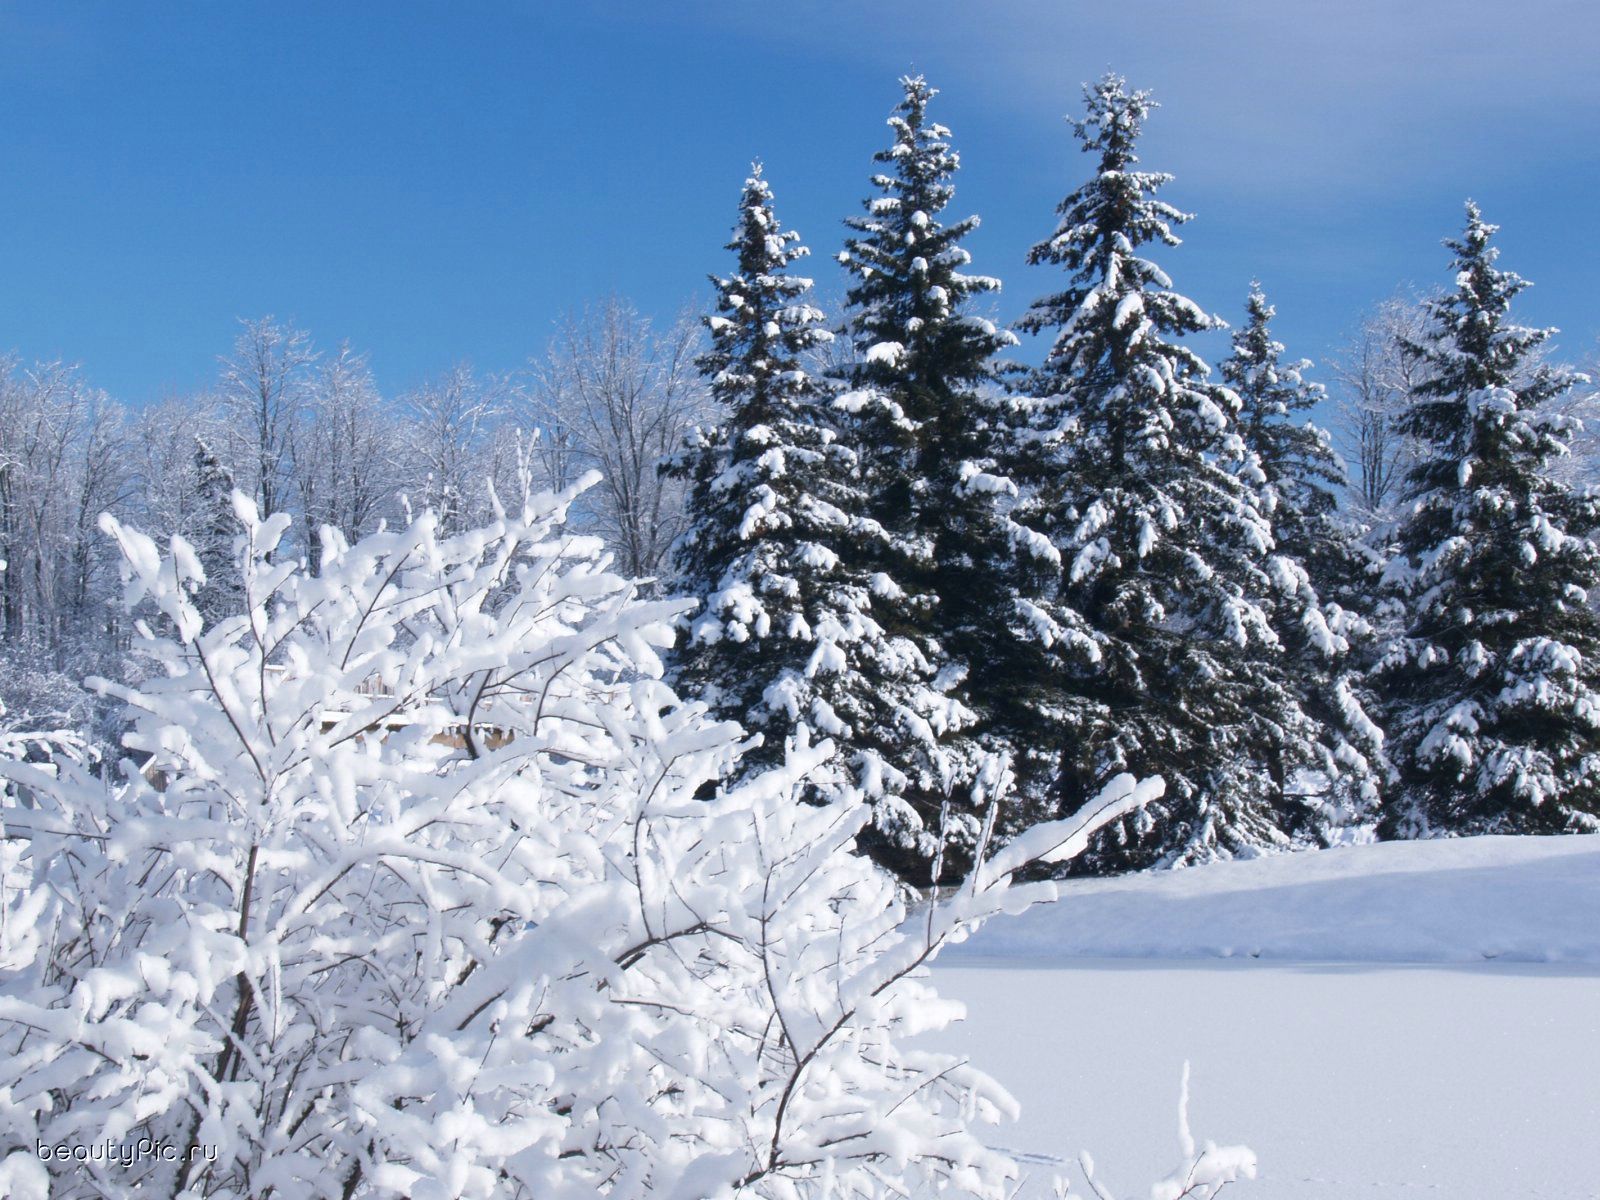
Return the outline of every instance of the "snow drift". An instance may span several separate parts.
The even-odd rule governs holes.
[[[1600,836],[1493,837],[1373,844],[1215,864],[1165,873],[1063,883],[1059,900],[983,930],[970,941],[947,952],[952,956],[1026,959],[1245,957],[1314,962],[1454,963],[1497,961],[1600,964]]]

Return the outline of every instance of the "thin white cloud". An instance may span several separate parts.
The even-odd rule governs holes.
[[[1370,193],[1434,176],[1517,171],[1569,140],[1588,149],[1600,141],[1600,7],[1591,0],[1541,0],[1513,5],[1500,0],[1138,0],[1120,3],[1055,0],[813,2],[804,4],[701,3],[675,7],[677,21],[706,22],[854,63],[882,63],[886,71],[922,68],[949,89],[963,88],[962,106],[995,105],[1029,118],[1076,109],[1079,82],[1112,68],[1156,92],[1165,105],[1149,134],[1152,152],[1190,184],[1238,191]]]

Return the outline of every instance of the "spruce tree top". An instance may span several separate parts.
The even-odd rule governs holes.
[[[1521,277],[1494,267],[1500,251],[1488,243],[1498,227],[1484,222],[1477,204],[1468,202],[1465,234],[1444,244],[1454,253],[1455,291],[1425,304],[1435,330],[1432,337],[1403,343],[1404,352],[1426,368],[1426,380],[1414,389],[1414,400],[1401,422],[1402,430],[1433,448],[1409,473],[1411,499],[1424,501],[1432,494],[1463,489],[1478,468],[1501,472],[1536,468],[1567,452],[1572,423],[1554,415],[1533,417],[1532,410],[1569,390],[1576,380],[1571,373],[1534,363],[1538,351],[1556,331],[1515,325],[1506,320],[1512,300],[1529,286]]]
[[[1070,275],[1067,289],[1037,300],[1017,325],[1027,333],[1055,331],[1055,340],[1033,383],[1043,419],[1051,418],[1051,400],[1071,388],[1076,396],[1070,407],[1077,433],[1117,466],[1147,451],[1159,456],[1212,449],[1237,399],[1206,381],[1209,368],[1195,352],[1173,340],[1183,335],[1217,328],[1222,324],[1175,290],[1164,270],[1137,252],[1147,244],[1180,245],[1173,228],[1191,217],[1156,197],[1171,175],[1135,170],[1137,140],[1154,103],[1147,91],[1129,92],[1122,77],[1109,74],[1085,89],[1087,116],[1072,123],[1083,150],[1100,158],[1093,176],[1058,205],[1059,222],[1053,235],[1030,250],[1029,263],[1061,265]]]
[[[773,208],[771,191],[757,163],[742,188],[737,225],[727,248],[735,254],[736,270],[727,277],[711,276],[717,294],[716,311],[706,318],[712,346],[697,362],[726,415],[719,425],[694,430],[668,471],[690,480],[692,525],[674,551],[680,587],[705,599],[705,609],[692,621],[693,641],[711,643],[776,635],[790,638],[805,597],[791,574],[833,554],[817,542],[822,530],[845,525],[857,498],[840,483],[848,470],[833,461],[839,454],[816,383],[804,368],[804,355],[833,336],[822,325],[822,313],[804,300],[812,280],[787,273],[791,263],[809,254],[796,232],[781,228]]]
[[[802,364],[805,354],[834,336],[822,326],[822,312],[802,299],[812,286],[812,279],[786,273],[792,263],[810,254],[796,231],[782,229],[774,212],[771,188],[764,179],[761,164],[755,163],[743,187],[733,239],[725,247],[736,255],[736,272],[728,277],[711,276],[717,295],[716,313],[706,318],[713,345],[698,363],[719,402],[737,404],[747,417],[759,420],[791,414],[807,395],[810,382]]]
[[[1043,365],[1033,375],[1034,469],[1044,525],[1054,519],[1067,548],[1080,551],[1067,573],[1070,583],[1094,580],[1107,568],[1126,571],[1164,542],[1231,544],[1242,554],[1238,567],[1272,549],[1271,531],[1252,494],[1229,468],[1247,456],[1233,421],[1239,397],[1209,380],[1209,365],[1177,338],[1223,325],[1174,289],[1166,273],[1136,252],[1147,243],[1180,244],[1170,227],[1190,218],[1153,195],[1171,176],[1134,170],[1136,141],[1153,103],[1145,91],[1129,92],[1122,78],[1110,74],[1085,89],[1087,116],[1072,123],[1084,150],[1100,158],[1092,178],[1061,201],[1056,233],[1031,251],[1030,262],[1062,265],[1070,274],[1068,289],[1035,301],[1018,326],[1029,332],[1053,331],[1056,337]],[[1052,455],[1072,460],[1065,475]]]
[[[1232,354],[1220,364],[1220,374],[1239,399],[1238,428],[1246,451],[1245,474],[1259,478],[1262,506],[1272,521],[1278,554],[1305,568],[1317,602],[1337,602],[1344,618],[1370,608],[1372,557],[1359,546],[1352,530],[1338,511],[1337,491],[1347,478],[1327,432],[1309,419],[1309,412],[1326,397],[1322,386],[1305,378],[1310,360],[1285,360],[1285,346],[1273,337],[1271,323],[1276,314],[1258,283],[1252,283],[1245,325],[1232,336]]]
[[[1232,354],[1219,366],[1222,377],[1240,399],[1239,426],[1247,448],[1255,454],[1268,486],[1298,510],[1329,511],[1337,504],[1334,488],[1344,480],[1326,432],[1303,418],[1325,397],[1324,389],[1304,376],[1313,364],[1308,360],[1284,360],[1286,347],[1272,336],[1271,322],[1276,314],[1258,282],[1252,282],[1245,325],[1232,336]]]
[[[1408,474],[1410,510],[1399,531],[1400,553],[1385,576],[1392,585],[1417,597],[1422,609],[1440,614],[1451,629],[1510,627],[1512,614],[1537,600],[1525,589],[1534,578],[1548,576],[1551,563],[1594,552],[1583,536],[1600,523],[1600,499],[1572,492],[1549,475],[1551,461],[1566,454],[1577,422],[1545,408],[1584,377],[1537,360],[1554,330],[1519,326],[1507,320],[1512,300],[1529,285],[1515,274],[1496,268],[1498,250],[1489,243],[1497,227],[1484,221],[1477,206],[1469,202],[1464,236],[1444,242],[1454,255],[1455,291],[1426,303],[1431,326],[1428,336],[1402,344],[1406,354],[1427,368],[1399,427],[1423,446],[1418,461]],[[1563,602],[1564,588],[1550,599]]]
[[[1016,339],[987,320],[959,312],[968,298],[1000,290],[998,279],[963,273],[972,256],[959,243],[980,224],[975,214],[945,226],[938,219],[952,199],[959,156],[950,146],[950,129],[927,119],[928,104],[939,92],[919,76],[900,79],[905,95],[888,120],[894,143],[874,155],[874,161],[892,169],[872,175],[871,181],[881,194],[864,202],[866,215],[846,219],[852,234],[839,261],[857,280],[847,295],[853,339],[864,360],[854,382],[892,387],[903,380],[917,381],[931,370],[948,382],[953,366],[962,372],[953,382],[969,383],[989,375],[988,359]]]
[[[1172,230],[1192,217],[1155,196],[1173,177],[1167,173],[1134,171],[1139,160],[1134,150],[1146,119],[1156,105],[1147,91],[1128,92],[1123,77],[1109,74],[1085,88],[1086,116],[1071,123],[1085,153],[1100,155],[1096,174],[1057,205],[1060,221],[1052,237],[1029,250],[1028,263],[1062,265],[1071,275],[1067,290],[1038,299],[1018,324],[1025,332],[1060,330],[1046,361],[1046,372],[1065,378],[1094,373],[1109,350],[1095,332],[1108,328],[1126,331],[1131,345],[1144,324],[1167,334],[1213,329],[1217,322],[1188,300],[1171,292],[1171,281],[1157,265],[1137,254],[1138,247],[1157,242],[1173,248],[1181,243]],[[1080,332],[1073,318],[1083,311],[1118,302],[1133,293],[1142,296],[1136,307],[1116,311],[1114,320]]]

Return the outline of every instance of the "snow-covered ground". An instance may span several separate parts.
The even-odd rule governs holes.
[[[944,993],[967,1003],[969,1019],[945,1036],[1008,1086],[1023,1104],[1022,1121],[995,1132],[994,1141],[1027,1155],[1035,1196],[1053,1171],[1044,1159],[1090,1149],[1113,1196],[1137,1197],[1177,1159],[1176,1100],[1182,1063],[1193,1063],[1191,1121],[1198,1138],[1249,1144],[1260,1157],[1260,1178],[1229,1189],[1238,1200],[1266,1200],[1600,1198],[1600,838],[1484,839],[1356,847],[1122,880],[1073,883],[1058,903],[991,926],[941,959],[934,976]]]

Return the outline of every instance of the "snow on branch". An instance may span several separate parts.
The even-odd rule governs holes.
[[[1038,827],[986,860],[952,896],[913,914],[894,881],[852,850],[869,808],[850,791],[823,807],[798,802],[801,785],[832,751],[798,736],[781,764],[733,786],[744,733],[679,700],[657,677],[679,604],[643,601],[589,540],[562,531],[576,488],[507,510],[494,501],[488,525],[446,534],[432,515],[351,542],[329,529],[316,569],[277,550],[285,525],[238,498],[237,609],[209,620],[194,603],[205,572],[181,538],[167,547],[111,519],[129,600],[146,618],[137,649],[152,665],[144,683],[97,683],[125,703],[132,726],[115,780],[66,754],[48,770],[5,755],[0,868],[0,1181],[19,1195],[549,1200],[1006,1194],[1018,1168],[973,1131],[1016,1110],[1005,1090],[960,1057],[922,1049],[913,1038],[959,1017],[922,972],[940,948],[988,917],[1054,896],[1053,885],[1011,882],[1031,860],[1071,857],[1095,829],[1159,793],[1159,784],[1121,779],[1073,820]],[[139,1142],[171,1152],[82,1163],[38,1158],[34,1148]]]

